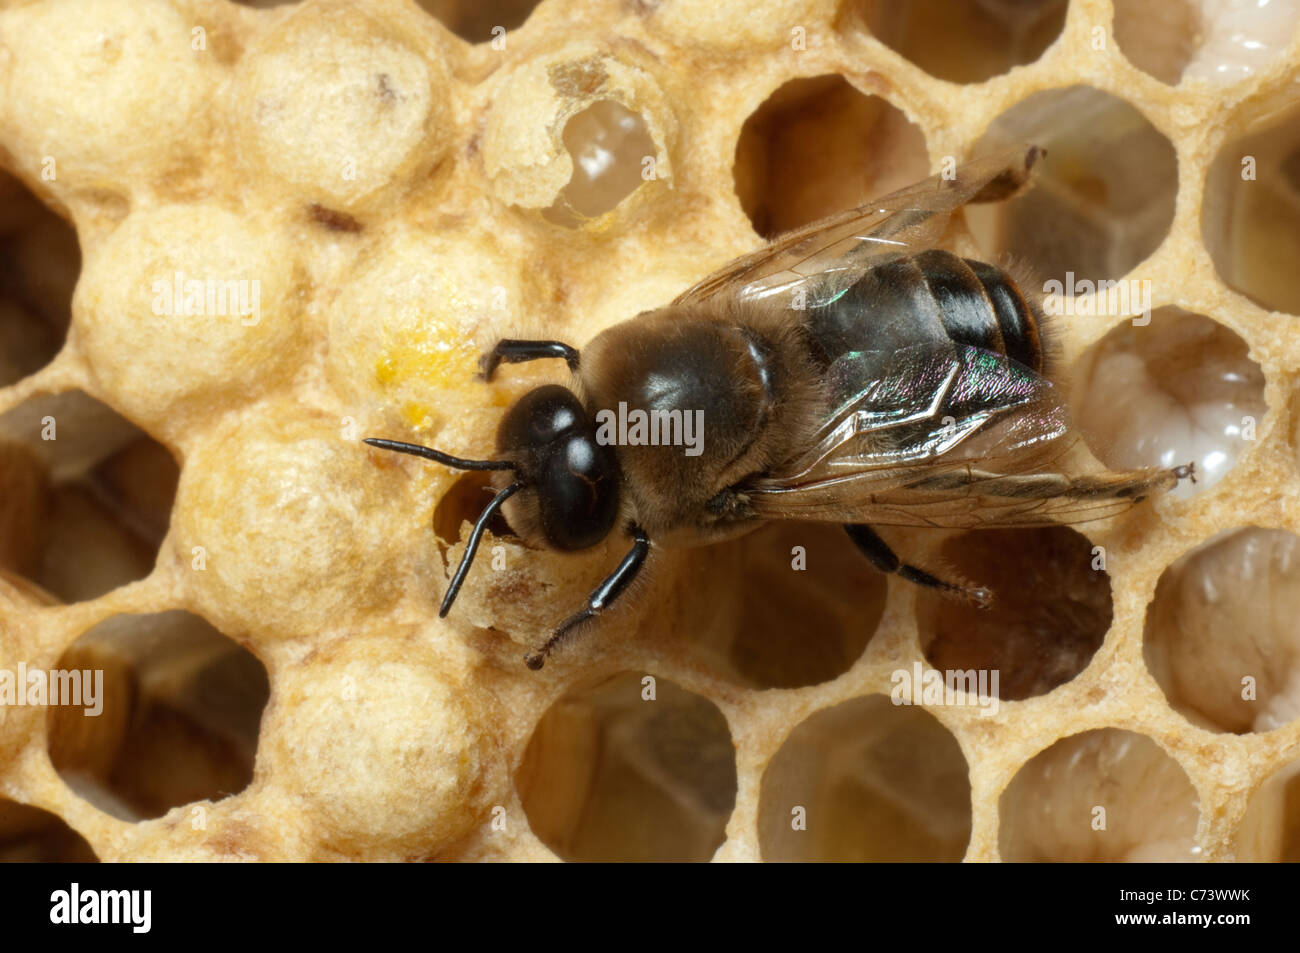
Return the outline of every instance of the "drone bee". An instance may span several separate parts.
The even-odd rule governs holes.
[[[501,364],[561,357],[573,373],[573,387],[541,386],[516,401],[498,428],[495,460],[463,459],[417,445],[370,437],[366,443],[466,470],[496,470],[496,495],[477,521],[440,607],[447,615],[471,566],[486,524],[500,508],[521,536],[564,552],[588,549],[622,528],[632,546],[618,566],[525,662],[538,670],[555,647],[625,593],[655,545],[702,545],[747,532],[770,520],[837,521],[876,568],[984,607],[992,600],[989,590],[944,579],[901,561],[871,526],[1020,527],[1101,519],[1193,476],[1192,465],[1070,476],[1057,463],[1075,441],[1060,392],[1045,370],[1042,311],[1003,269],[936,248],[952,213],[968,202],[998,201],[1022,190],[1042,149],[1027,146],[965,164],[951,177],[937,176],[795,231],[723,267],[662,308],[606,329],[580,351],[559,341],[501,340],[481,362],[487,381]],[[702,421],[696,449],[612,436],[611,414],[629,407],[645,412],[678,436],[692,418]]]

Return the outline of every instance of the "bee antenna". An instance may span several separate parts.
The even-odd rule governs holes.
[[[439,611],[439,618],[446,617],[474,560],[481,538],[489,521],[507,499],[526,485],[523,480],[516,480],[498,493],[483,511],[476,522],[468,540],[465,552],[447,590]]]
[[[413,444],[378,438],[364,438],[363,442],[377,448],[419,456],[456,469],[479,471],[492,470],[515,470],[517,465],[513,462],[506,460],[496,461],[473,460],[455,457],[437,450]]]

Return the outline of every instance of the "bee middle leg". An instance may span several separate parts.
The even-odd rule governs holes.
[[[982,608],[987,608],[992,603],[992,592],[986,588],[966,586],[946,581],[926,571],[902,562],[884,540],[867,524],[844,524],[845,531],[863,555],[879,570],[888,574],[896,574],[908,581],[927,588],[933,588]]]
[[[643,567],[650,547],[650,541],[644,530],[634,524],[628,529],[634,545],[613,572],[592,592],[583,608],[563,622],[537,652],[525,654],[525,662],[530,669],[537,670],[542,668],[546,659],[555,646],[568,637],[576,627],[603,612],[624,592]]]

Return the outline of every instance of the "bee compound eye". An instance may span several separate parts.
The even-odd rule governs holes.
[[[592,433],[579,431],[570,434],[554,445],[536,469],[535,476],[542,528],[549,543],[560,550],[579,550],[595,545],[607,536],[617,520],[619,505],[619,467],[612,448],[600,445]]]
[[[520,452],[529,457],[545,452],[555,441],[567,433],[584,427],[585,412],[577,397],[570,391],[558,385],[547,385],[528,392],[513,405],[503,419],[497,434],[497,448],[501,453]]]
[[[554,440],[569,431],[580,425],[582,417],[580,408],[571,407],[568,400],[549,400],[535,408],[529,422],[530,434],[534,443],[546,443]]]

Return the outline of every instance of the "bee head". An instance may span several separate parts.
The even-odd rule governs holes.
[[[607,536],[618,520],[621,474],[613,448],[597,442],[595,425],[571,390],[550,384],[525,394],[507,413],[497,433],[498,460],[462,459],[432,448],[380,438],[365,438],[364,442],[377,448],[419,456],[459,470],[512,471],[513,479],[499,490],[475,523],[462,558],[448,586],[439,613],[446,617],[472,564],[490,518],[510,501],[510,523],[526,536],[540,536],[554,549],[570,551],[593,547]]]
[[[602,541],[612,530],[618,518],[620,497],[620,470],[614,447],[598,443],[596,425],[574,393],[560,385],[546,385],[528,392],[509,409],[497,432],[498,455],[514,463],[516,474],[525,487],[511,506],[523,532],[533,528],[555,549],[569,551],[585,549]]]

